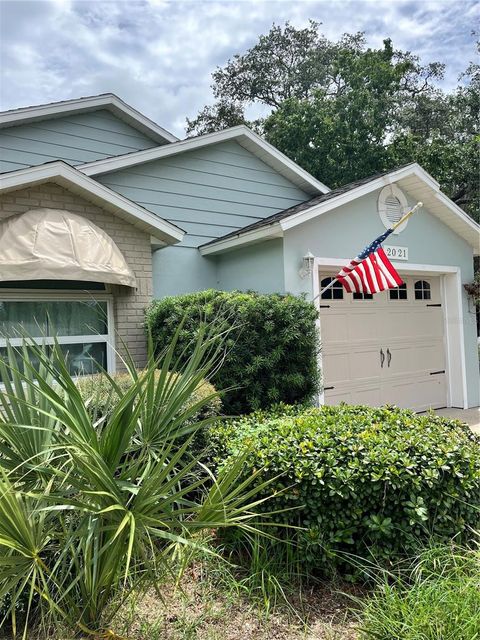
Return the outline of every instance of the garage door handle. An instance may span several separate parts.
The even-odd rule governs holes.
[[[385,355],[382,348],[380,350],[380,360],[381,368],[383,368],[384,363],[385,359]]]
[[[392,355],[388,347],[387,349],[387,366],[390,367],[391,359],[392,359]]]

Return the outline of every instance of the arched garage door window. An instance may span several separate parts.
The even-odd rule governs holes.
[[[331,288],[326,291],[321,295],[321,299],[326,300],[333,300],[343,299],[343,288],[342,284],[338,281],[336,281]],[[321,280],[320,287],[322,289],[330,284],[334,278],[328,277]]]

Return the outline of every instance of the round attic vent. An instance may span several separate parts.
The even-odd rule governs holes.
[[[408,203],[406,198],[402,191],[395,185],[388,185],[381,190],[378,200],[378,211],[381,219],[385,227],[388,229],[398,222],[401,218],[408,210]],[[397,234],[404,230],[409,221],[405,222],[392,233]]]

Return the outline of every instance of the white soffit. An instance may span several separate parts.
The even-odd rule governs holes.
[[[102,109],[106,109],[128,124],[160,144],[176,142],[178,138],[148,118],[113,94],[108,93],[99,95],[16,109],[0,112],[0,128],[3,128],[50,118]]]
[[[52,162],[7,173],[0,174],[0,193],[6,193],[30,186],[51,182],[58,184],[122,218],[152,235],[166,245],[178,243],[183,239],[185,232],[180,228],[149,211],[76,170],[76,169],[61,161]]]
[[[326,193],[330,191],[328,187],[316,179],[290,159],[244,125],[240,125],[229,129],[193,138],[187,139],[163,146],[96,161],[77,166],[78,170],[90,176],[95,176],[134,166],[229,140],[235,141],[285,177],[291,182],[309,194],[314,195]]]

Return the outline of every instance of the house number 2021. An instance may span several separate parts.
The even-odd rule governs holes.
[[[398,260],[408,260],[408,247],[396,246],[384,246],[385,253],[389,259]]]

